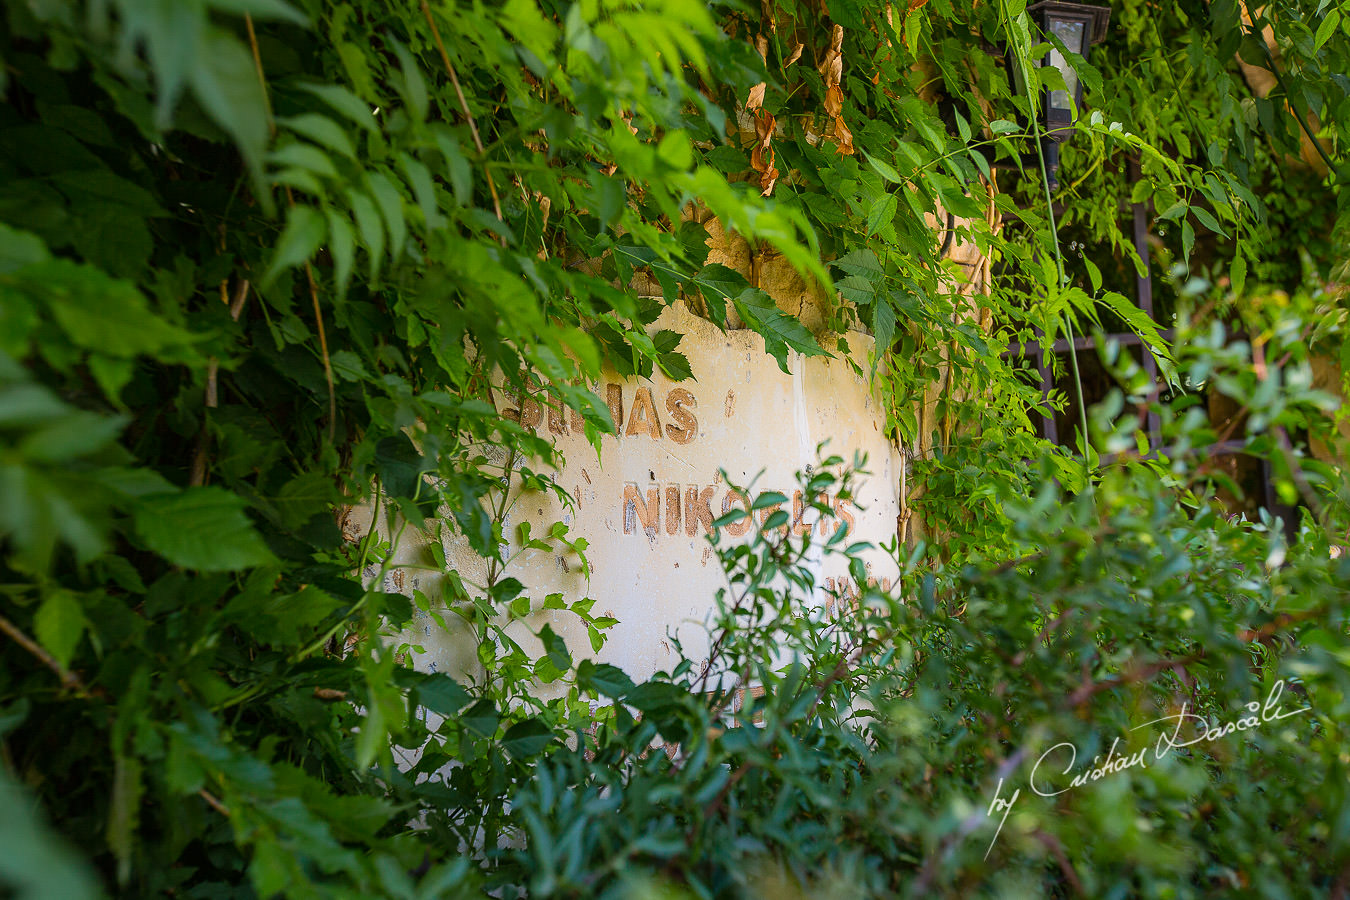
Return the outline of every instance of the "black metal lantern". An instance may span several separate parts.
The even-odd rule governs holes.
[[[1068,90],[1045,89],[1041,112],[1044,134],[1042,145],[1051,189],[1057,188],[1057,173],[1059,165],[1059,144],[1071,137],[1074,112],[1081,105],[1082,85],[1077,73],[1057,45],[1053,44],[1042,60],[1041,66],[1052,66],[1059,71]],[[1043,0],[1028,7],[1027,12],[1046,35],[1054,35],[1068,51],[1087,58],[1090,47],[1102,41],[1106,36],[1110,18],[1110,8],[1058,0]]]

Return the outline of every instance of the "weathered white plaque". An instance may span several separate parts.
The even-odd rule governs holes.
[[[596,601],[591,613],[618,618],[599,654],[593,654],[585,625],[567,611],[539,611],[507,626],[508,633],[530,650],[539,646],[530,634],[548,622],[578,659],[586,655],[620,666],[636,679],[677,664],[667,633],[676,632],[687,654],[697,661],[708,651],[704,625],[726,580],[708,540],[713,519],[748,502],[718,475],[722,468],[754,498],[766,490],[786,494],[790,525],[800,535],[828,536],[842,523],[849,527],[850,539],[889,544],[897,531],[900,455],[883,434],[884,418],[865,380],[842,359],[792,357],[785,375],[753,331],[724,332],[680,306],[668,309],[652,329],[670,328],[685,335],[679,347],[691,362],[695,380],[605,378],[596,390],[609,405],[619,434],[603,436],[599,458],[571,418],[517,397],[498,401],[524,423],[551,437],[567,461],[554,475],[575,501],[571,509],[547,493],[524,493],[513,504],[504,528],[515,554],[517,525],[527,520],[537,536],[561,520],[569,526],[569,537],[586,537],[592,570],[588,582],[573,555],[526,549],[504,574],[521,580],[538,611],[548,594],[561,592],[568,603],[589,596]],[[824,453],[852,460],[855,451],[867,454],[870,474],[856,483],[853,498],[828,497],[834,516],[819,522],[802,499],[795,472],[818,464],[820,442],[828,441]],[[474,675],[475,654],[467,635],[447,634],[424,616],[409,637],[428,651],[418,666],[460,675]],[[856,593],[842,559],[821,560],[817,549],[818,607],[836,603],[830,592]],[[486,563],[453,534],[444,541],[447,561],[467,580],[485,581]],[[433,600],[437,595],[437,573],[412,569],[387,590],[419,588]],[[896,575],[894,562],[878,550],[867,556],[871,577],[886,587]],[[742,539],[773,511],[768,509],[724,530],[723,540]],[[872,339],[860,333],[847,336],[854,358],[865,370]],[[426,557],[406,538],[395,559]]]

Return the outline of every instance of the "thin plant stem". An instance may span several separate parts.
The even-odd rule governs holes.
[[[1037,112],[1039,105],[1036,98],[1030,92],[1030,73],[1023,71],[1023,82],[1027,87],[1027,97],[1032,113],[1030,117],[1045,198],[1052,246],[1056,263],[1057,290],[1063,290],[1066,280],[1065,267],[1057,231],[1057,225],[1042,144],[1042,134]],[[1086,411],[1083,386],[1074,343],[1075,338],[1071,315],[1065,314],[1064,325],[1069,341],[1069,354],[1072,374],[1075,384],[1081,431],[1085,482],[1085,489],[1092,493],[1091,470],[1089,459],[1088,421]],[[1013,41],[1006,5],[1001,2],[1000,7],[1009,41]],[[1020,55],[1013,52],[1013,63],[1020,66]]]

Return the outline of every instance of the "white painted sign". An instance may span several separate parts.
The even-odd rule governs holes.
[[[657,373],[652,379],[606,378],[596,391],[608,404],[619,434],[603,436],[599,459],[573,417],[552,412],[531,400],[501,399],[512,416],[552,438],[567,461],[554,476],[575,500],[570,510],[551,494],[522,493],[512,506],[504,527],[514,555],[517,525],[527,520],[536,536],[560,520],[569,526],[569,537],[586,537],[592,570],[588,583],[575,557],[528,548],[518,555],[505,573],[522,581],[537,611],[548,594],[561,592],[567,601],[594,597],[593,614],[618,618],[602,651],[593,655],[584,624],[567,611],[539,611],[506,629],[527,648],[537,646],[529,633],[549,623],[577,658],[588,655],[619,665],[636,679],[677,664],[666,632],[676,632],[687,654],[696,660],[708,650],[704,624],[726,580],[707,539],[713,520],[768,490],[786,495],[790,526],[799,535],[829,536],[842,523],[849,527],[850,539],[882,545],[894,539],[898,512],[899,454],[882,433],[884,418],[863,379],[842,359],[793,357],[785,375],[752,331],[724,332],[681,307],[668,308],[652,329],[670,328],[685,335],[679,349],[690,359],[695,379],[676,383]],[[824,453],[852,460],[855,451],[867,454],[869,475],[856,483],[853,498],[827,497],[835,515],[818,522],[801,495],[795,473],[818,463],[818,443],[828,440]],[[428,619],[420,619],[410,639],[428,650],[419,667],[472,675],[473,649],[463,635],[447,635]],[[817,554],[818,605],[835,604],[829,592],[856,593],[842,559],[821,562]],[[466,579],[483,582],[486,564],[456,535],[445,541],[446,558]],[[887,588],[896,574],[894,563],[879,551],[868,556],[871,577]],[[726,528],[723,540],[742,538],[775,510],[769,508]],[[390,590],[418,588],[434,599],[438,574],[422,571]],[[848,337],[854,358],[865,368],[872,339],[856,333]],[[723,468],[737,485],[752,485],[749,498],[730,488],[718,473]],[[410,545],[398,549],[398,560],[420,555]]]

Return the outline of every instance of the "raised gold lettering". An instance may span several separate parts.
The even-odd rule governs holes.
[[[792,504],[793,508],[792,519],[792,529],[794,534],[798,536],[809,535],[813,532],[815,522],[803,522],[805,510],[804,511],[803,491],[798,490],[793,492]]]
[[[630,436],[644,433],[655,439],[659,440],[661,436],[661,427],[650,389],[646,387],[639,387],[636,392],[626,428],[625,433]]]
[[[521,425],[528,428],[536,428],[542,421],[542,409],[539,403],[530,395],[523,395],[521,399]]]
[[[733,502],[740,503],[747,512],[747,516],[739,521],[725,526],[727,533],[734,537],[744,536],[753,526],[753,516],[750,512],[751,502],[745,494],[735,491],[730,491],[723,497],[722,508],[723,515],[729,513]]]
[[[712,534],[713,513],[710,506],[715,490],[714,486],[709,486],[701,490],[696,486],[691,486],[686,489],[684,512],[686,532],[688,536],[695,536],[699,523],[703,525],[705,533]]]
[[[851,504],[847,498],[837,498],[834,504],[834,507],[837,517],[841,518],[850,535],[853,533],[854,517],[846,510]]]
[[[563,435],[568,434],[561,401],[556,400],[552,400],[548,405],[547,419],[549,432],[554,434]]]
[[[621,385],[611,383],[606,385],[606,399],[615,427],[615,434],[623,434],[624,411],[623,394]]]
[[[665,499],[666,533],[672,535],[677,534],[680,529],[681,513],[681,490],[679,485],[672,485],[665,488]]]
[[[688,391],[682,388],[675,388],[666,396],[666,407],[671,418],[676,424],[667,424],[665,430],[668,437],[678,444],[689,444],[698,434],[698,424],[696,418],[690,411],[697,407],[696,398]]]
[[[624,533],[628,534],[638,530],[636,523],[640,522],[642,530],[649,532],[659,527],[660,509],[660,491],[655,488],[647,489],[645,502],[636,483],[625,484],[621,510],[624,526]]]

